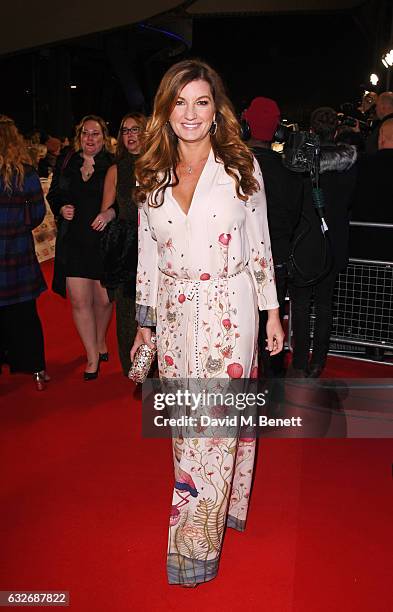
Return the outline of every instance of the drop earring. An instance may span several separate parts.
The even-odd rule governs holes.
[[[218,127],[216,120],[213,120],[212,124],[211,125],[210,130],[209,130],[211,135],[215,135],[217,131],[217,127]]]

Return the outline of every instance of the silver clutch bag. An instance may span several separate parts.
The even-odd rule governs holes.
[[[155,357],[157,351],[157,347],[151,348],[144,344],[142,344],[137,350],[135,354],[134,360],[128,373],[128,378],[141,385],[147,377]],[[152,333],[151,339],[152,343],[156,344],[156,335]]]

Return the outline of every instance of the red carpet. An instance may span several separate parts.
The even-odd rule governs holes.
[[[109,338],[110,362],[103,365],[99,380],[84,384],[81,377],[84,367],[81,345],[71,322],[69,304],[48,291],[40,300],[40,310],[45,331],[48,367],[53,379],[45,392],[38,394],[28,376],[10,376],[6,370],[0,378],[1,396],[0,590],[70,590],[71,609],[76,612],[112,612],[170,610],[254,610],[270,612],[385,611],[392,609],[391,586],[392,503],[391,498],[392,441],[388,440],[265,440],[261,441],[248,525],[244,534],[227,531],[218,579],[192,590],[167,585],[165,570],[166,537],[172,486],[171,454],[168,441],[141,439],[140,401],[132,397],[133,385],[120,374],[113,324]],[[392,368],[331,358],[328,372],[333,376],[392,376]],[[43,265],[50,276],[51,263]]]

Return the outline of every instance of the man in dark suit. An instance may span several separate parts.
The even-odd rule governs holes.
[[[248,123],[250,130],[250,140],[248,141],[259,164],[262,172],[267,201],[267,209],[269,228],[275,272],[277,292],[282,320],[285,313],[285,300],[287,292],[287,265],[292,237],[301,213],[303,190],[302,178],[283,166],[280,154],[272,150],[272,140],[280,120],[280,109],[275,101],[265,97],[258,97],[253,99],[248,109],[244,111],[243,117]],[[275,377],[284,375],[284,355],[283,351],[271,359],[266,348],[266,312],[261,312],[260,317],[259,346],[265,377]]]

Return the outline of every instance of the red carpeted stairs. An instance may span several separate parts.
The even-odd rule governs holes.
[[[171,610],[254,610],[270,612],[327,612],[332,610],[350,612],[385,612],[392,608],[392,441],[383,439],[263,440],[260,445],[248,526],[245,533],[226,532],[218,579],[192,590],[167,585],[165,570],[166,543],[172,481],[170,441],[141,438],[141,402],[133,396],[134,386],[120,373],[113,323],[109,335],[110,362],[103,365],[98,381],[82,382],[84,363],[81,345],[72,323],[69,304],[49,291],[38,301],[45,332],[48,368],[53,379],[44,393],[37,392],[28,376],[3,374],[0,378],[1,405],[0,476],[0,590],[69,590],[71,601],[70,609],[76,612],[111,612]],[[392,377],[391,368],[339,359],[329,360],[330,376]],[[52,263],[42,266],[48,278],[51,274]]]

